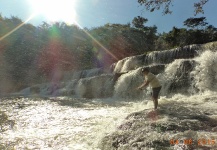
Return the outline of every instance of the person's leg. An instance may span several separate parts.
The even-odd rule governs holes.
[[[157,109],[158,105],[158,98],[154,98],[153,96],[154,108],[155,109]]]
[[[153,88],[153,92],[152,97],[154,105],[154,109],[157,109],[158,105],[158,99],[159,93],[161,89],[161,87],[157,87],[159,88]]]

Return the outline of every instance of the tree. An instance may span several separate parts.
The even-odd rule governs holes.
[[[200,0],[200,2],[196,3],[194,3],[195,10],[195,14],[203,13],[202,14],[204,13],[203,6],[210,0]]]
[[[206,17],[201,17],[199,18],[189,18],[184,21],[184,25],[190,28],[194,28],[192,29],[197,28],[201,28],[205,27],[208,23],[206,21]]]
[[[172,4],[173,0],[138,0],[138,2],[140,5],[144,5],[146,9],[150,11],[151,12],[156,11],[154,10],[158,10],[163,7],[163,15],[172,13],[172,11],[170,9],[171,4],[173,6]],[[198,2],[194,3],[194,5],[195,11],[194,9],[195,15],[196,15],[200,13],[204,13],[203,8],[203,6],[210,0],[198,0]]]
[[[148,19],[138,16],[134,18],[132,22],[133,26],[136,28],[140,29],[144,29],[145,26],[144,25],[148,20]]]
[[[205,30],[206,37],[205,38],[210,41],[207,42],[216,41],[217,41],[217,28],[216,28],[212,25],[208,25]]]

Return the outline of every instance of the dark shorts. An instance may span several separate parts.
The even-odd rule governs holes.
[[[152,88],[152,97],[156,99],[158,98],[161,88],[162,87],[158,87],[156,88]]]

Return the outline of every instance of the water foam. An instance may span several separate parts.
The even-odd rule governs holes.
[[[194,81],[195,87],[199,89],[199,91],[203,92],[208,90],[215,91],[217,90],[217,83],[216,85],[217,79],[217,52],[215,52],[207,50],[208,51],[203,52],[200,57],[195,58],[195,59],[198,64],[195,68],[195,69],[191,74],[191,75],[194,79]]]
[[[38,99],[37,101],[29,99],[23,99],[21,100],[8,100],[1,102],[0,109],[6,111],[10,119],[15,120],[15,124],[11,130],[8,130],[0,134],[0,144],[8,145],[8,148],[13,148],[18,150],[27,149],[57,149],[90,150],[97,150],[99,142],[105,135],[115,131],[116,127],[122,122],[124,117],[128,114],[134,111],[140,110],[146,106],[143,102],[133,103],[127,103],[118,107],[108,106],[110,105],[96,106],[98,105],[86,107],[74,108],[72,102],[72,106],[62,106],[54,102],[46,101]],[[25,106],[21,109],[17,108],[17,103],[19,103]],[[63,101],[68,99],[63,97],[64,98],[56,98],[55,100]]]

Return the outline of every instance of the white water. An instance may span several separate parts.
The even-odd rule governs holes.
[[[150,100],[147,104],[144,102],[140,102],[117,104],[119,106],[113,106],[108,103],[108,105],[98,106],[86,103],[84,107],[66,106],[62,106],[55,102],[51,102],[47,100],[35,101],[28,99],[22,99],[17,101],[13,100],[9,100],[1,102],[0,109],[6,111],[10,119],[16,122],[13,128],[0,134],[0,143],[6,145],[11,149],[13,148],[17,150],[32,149],[61,150],[98,150],[97,146],[101,139],[106,135],[113,132],[128,114],[145,109],[154,108],[152,103]],[[217,93],[209,92],[205,92],[207,93],[191,96],[176,95],[171,98],[161,97],[159,101],[159,106],[167,104],[169,109],[172,105],[170,104],[184,104],[186,109],[191,109],[193,105],[198,111],[210,113],[212,118],[217,119]],[[198,131],[194,134],[197,134],[198,138],[217,139],[217,134],[214,132],[208,132]],[[17,103],[24,104],[25,107],[21,109],[17,107]],[[181,114],[184,113],[180,108],[176,108]],[[163,121],[167,122],[166,117],[158,120]],[[153,138],[160,136],[155,133],[153,133]],[[60,101],[68,98],[58,98]],[[100,102],[97,100],[96,104]]]
[[[167,98],[163,97],[159,100],[160,106],[163,105],[166,109],[175,112],[179,112],[177,113],[181,116],[192,115],[200,115],[209,114],[208,116],[213,119],[217,120],[217,109],[216,111],[217,103],[217,92],[213,92],[207,91],[202,94],[198,94],[190,96],[186,96],[178,94],[175,95],[171,98]],[[212,150],[216,150],[217,148],[217,130],[207,131],[205,126],[204,129],[198,130],[197,131],[191,130],[186,130],[183,132],[159,133],[153,132],[150,141],[154,139],[162,139],[166,140],[175,139],[180,141],[186,139],[192,139],[193,143],[192,145],[200,145],[197,143],[203,139],[206,141],[211,140],[215,141],[216,142],[212,145],[207,143],[203,145],[208,147]],[[173,122],[176,124],[180,124],[180,120],[176,119],[176,117],[174,118],[169,118],[166,116],[161,116],[163,117],[154,122],[156,123],[167,124]],[[178,150],[186,150],[188,149],[186,144],[182,144],[180,143],[177,145],[170,145],[171,149]],[[195,122],[194,118],[189,120],[190,121]],[[149,102],[147,106],[149,106],[150,103]],[[202,147],[201,150],[203,149]]]
[[[51,100],[36,99],[36,100],[30,98],[1,100],[0,105],[0,110],[5,112],[9,117],[10,120],[15,120],[15,125],[10,129],[0,133],[0,145],[4,145],[5,148],[18,150],[29,149],[66,150],[92,150],[90,149],[97,150],[97,146],[101,139],[103,137],[109,133],[112,133],[128,114],[145,109],[154,108],[152,103],[150,100],[146,105],[146,101],[138,102],[118,102],[123,94],[128,91],[132,92],[133,89],[127,89],[130,85],[134,87],[138,84],[133,77],[138,76],[138,70],[135,70],[123,76],[117,81],[115,89],[115,96],[110,99],[101,99],[89,101],[85,99],[75,99],[64,97],[55,98]],[[184,105],[186,109],[190,109],[194,108],[201,112],[208,112],[212,118],[217,119],[217,97],[216,88],[217,73],[216,52],[207,51],[194,60],[198,63],[195,69],[191,74],[194,78],[195,87],[199,89],[199,93],[191,96],[186,96],[177,94],[170,98],[160,96],[159,105],[168,104],[168,109],[171,104]],[[182,60],[177,60],[167,66],[165,73],[158,76],[162,83],[170,83],[170,78],[175,71]],[[208,139],[217,139],[217,134],[214,132],[196,131],[195,134],[200,138],[202,137]],[[185,110],[177,108],[181,115]],[[166,123],[166,118],[163,119]]]
[[[143,109],[145,104],[143,103],[130,103],[116,104],[119,106],[110,106],[110,104],[105,104],[102,106],[99,105],[99,101],[93,103],[97,104],[88,104],[88,102],[82,104],[83,107],[76,107],[74,103],[77,100],[72,100],[72,106],[62,106],[55,102],[51,102],[48,100],[34,100],[25,98],[27,99],[13,100],[8,100],[2,101],[0,106],[0,110],[5,111],[11,120],[15,120],[15,126],[10,130],[8,130],[0,134],[0,144],[6,145],[10,148],[14,147],[13,148],[17,150],[30,149],[38,149],[71,150],[86,150],[97,149],[98,142],[108,133],[110,133],[116,129],[116,128],[129,113],[139,110]],[[67,100],[66,96],[65,98],[55,98],[55,100]],[[24,105],[24,108],[19,108],[17,103]]]
[[[217,52],[207,51],[206,51],[199,57],[195,58],[195,59],[198,64],[193,72],[191,74],[193,78],[194,76],[194,81],[195,85],[199,90],[203,92],[208,90],[215,91],[217,90]]]

